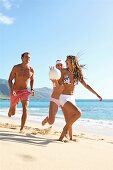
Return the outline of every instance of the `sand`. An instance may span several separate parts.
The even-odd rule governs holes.
[[[20,126],[18,121],[12,121],[8,119],[4,119],[0,116],[0,170],[113,170],[113,138],[109,137],[79,132],[75,132],[73,136],[73,141],[67,141],[66,139],[62,142],[58,141],[61,131],[61,129],[57,130],[55,128],[47,127],[45,128],[38,124],[28,124],[26,125],[23,133],[20,133],[19,130]]]

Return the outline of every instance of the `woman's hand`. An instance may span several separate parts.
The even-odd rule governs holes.
[[[100,101],[102,101],[102,97],[97,94],[97,98],[98,97]]]

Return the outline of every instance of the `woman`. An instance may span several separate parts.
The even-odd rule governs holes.
[[[59,102],[59,97],[62,92],[63,88],[63,86],[59,85],[58,81],[56,80],[51,80],[53,83],[53,90],[50,101],[49,110],[49,116],[46,117],[42,122],[43,127],[46,123],[47,123],[51,125],[54,123],[56,114],[58,110]],[[56,68],[60,70],[61,71],[63,69],[64,63],[62,60],[57,60],[56,63]]]
[[[82,72],[82,68],[85,66],[78,63],[78,58],[75,56],[68,55],[66,61],[66,67],[68,68],[63,69],[61,73],[61,79],[59,81],[60,84],[63,84],[64,88],[61,95],[60,94],[59,102],[65,117],[66,124],[63,129],[63,133],[62,131],[60,138],[59,139],[61,142],[65,136],[66,138],[66,136],[69,131],[69,136],[71,141],[72,139],[72,125],[76,120],[80,118],[81,114],[81,113],[80,109],[76,106],[75,101],[75,97],[74,93],[75,87],[78,83],[79,82],[86,88],[98,97],[100,101],[102,100],[101,96],[98,95],[84,80],[83,74]]]

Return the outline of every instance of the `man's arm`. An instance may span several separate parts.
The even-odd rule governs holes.
[[[32,96],[34,96],[34,70],[32,68],[32,75],[30,79],[30,85]]]
[[[15,66],[14,66],[9,76],[8,83],[10,90],[11,94],[13,94],[13,82],[12,82],[16,75],[16,70]]]

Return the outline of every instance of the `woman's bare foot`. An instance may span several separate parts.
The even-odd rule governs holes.
[[[69,137],[67,128],[63,128],[63,130],[60,136],[59,141],[63,141],[63,138],[66,137],[69,141]]]

